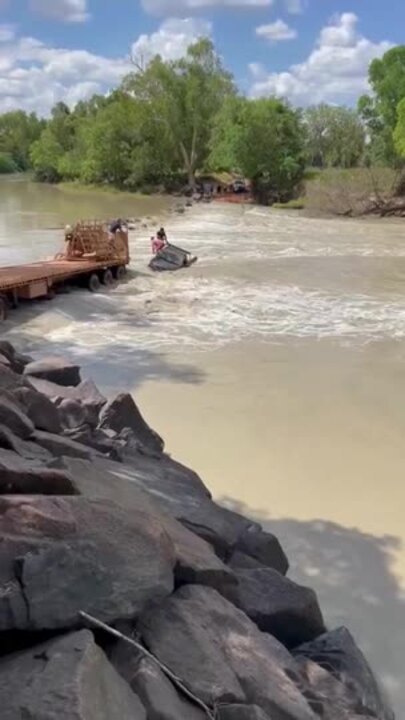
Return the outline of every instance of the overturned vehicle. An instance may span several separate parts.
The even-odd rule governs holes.
[[[183,268],[189,267],[197,261],[197,257],[192,255],[188,252],[180,248],[170,244],[167,244],[164,248],[159,251],[152,259],[149,264],[150,268],[155,271],[174,271]]]

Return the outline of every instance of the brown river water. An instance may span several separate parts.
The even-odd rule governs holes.
[[[400,717],[405,717],[405,475],[405,223],[399,221],[316,219],[261,208],[214,205],[193,207],[182,216],[168,213],[168,200],[92,192],[81,193],[32,184],[24,179],[0,180],[0,261],[2,265],[53,255],[63,242],[63,233],[55,229],[80,217],[152,216],[148,227],[131,233],[132,271],[127,282],[108,294],[72,293],[14,311],[4,329],[9,338],[33,353],[59,353],[74,357],[107,393],[126,388],[133,391],[148,421],[166,438],[168,451],[199,472],[218,500],[257,519],[279,536],[292,562],[291,576],[317,589],[329,625],[346,624],[353,631],[390,695]],[[152,275],[147,269],[150,234],[164,221],[170,239],[199,255],[199,261],[192,269],[173,274]]]

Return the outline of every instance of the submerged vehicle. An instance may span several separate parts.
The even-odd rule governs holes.
[[[150,261],[149,266],[153,271],[174,271],[183,268],[189,267],[195,263],[198,258],[192,255],[187,251],[178,247],[168,243],[165,247],[158,252]]]

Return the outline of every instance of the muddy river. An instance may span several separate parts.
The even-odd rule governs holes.
[[[56,189],[19,180],[0,180],[0,264],[44,257],[59,250],[63,233],[56,229],[78,217],[149,216],[148,226],[131,233],[132,267],[128,281],[109,294],[74,293],[14,311],[4,328],[10,339],[34,353],[54,352],[74,356],[105,390],[132,389],[148,421],[166,438],[168,451],[197,470],[219,500],[256,518],[280,537],[291,560],[293,577],[316,588],[329,624],[346,624],[354,632],[390,694],[400,717],[405,715],[404,663],[405,659],[405,224],[401,222],[309,219],[293,213],[256,208],[215,205],[193,207],[183,215],[167,214],[167,200]],[[199,255],[199,261],[191,270],[153,276],[147,269],[150,236],[159,222],[164,221],[170,239]]]

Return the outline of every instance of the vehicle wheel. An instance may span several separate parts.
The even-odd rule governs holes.
[[[108,269],[103,272],[102,277],[102,284],[108,287],[114,284],[114,278],[111,270],[109,269]]]
[[[119,282],[123,280],[126,274],[126,270],[125,266],[119,266],[115,268],[115,272],[114,272],[116,280]]]
[[[8,315],[8,304],[6,298],[2,297],[0,297],[0,322],[2,322],[6,320]]]
[[[100,289],[101,285],[99,277],[97,274],[93,273],[89,278],[88,283],[88,287],[91,292],[98,292]]]

